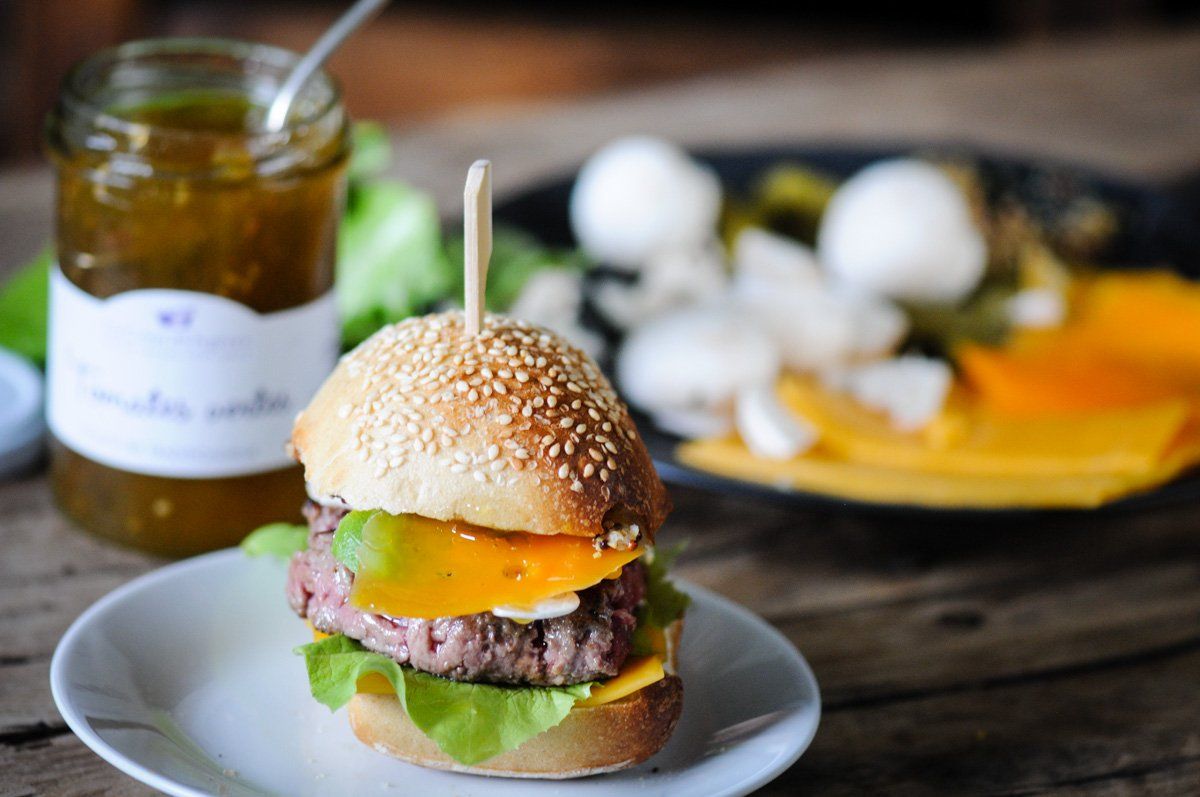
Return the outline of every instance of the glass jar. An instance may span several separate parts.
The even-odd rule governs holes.
[[[340,336],[332,292],[336,230],[343,202],[348,143],[347,119],[336,84],[324,73],[309,81],[284,131],[264,131],[265,107],[298,56],[266,45],[207,39],[165,39],[130,43],[89,57],[69,74],[47,125],[47,147],[57,170],[56,236],[58,265],[51,277],[48,419],[53,434],[51,476],[57,501],[66,514],[93,533],[152,552],[179,556],[230,545],[260,524],[296,516],[304,497],[303,477],[284,452],[293,419],[334,365]]]

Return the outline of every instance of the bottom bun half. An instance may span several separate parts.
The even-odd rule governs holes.
[[[672,733],[682,712],[683,690],[681,678],[671,675],[620,700],[592,707],[577,707],[558,725],[526,741],[523,745],[475,765],[464,765],[451,758],[413,724],[394,695],[356,694],[347,707],[351,726],[358,739],[378,751],[423,767],[466,773],[505,777],[563,779],[611,772],[635,766],[662,749]]]

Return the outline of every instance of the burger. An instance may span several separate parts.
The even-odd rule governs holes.
[[[467,335],[461,311],[417,317],[383,329],[346,355],[296,421],[290,445],[308,483],[305,541],[290,559],[286,592],[290,606],[310,624],[315,640],[296,650],[304,656],[313,697],[333,710],[346,706],[354,735],[376,750],[420,766],[488,775],[565,779],[635,766],[664,747],[682,711],[683,687],[674,665],[686,598],[664,577],[669,556],[652,545],[671,505],[628,411],[593,360],[552,332],[508,317],[486,315],[479,334]]]

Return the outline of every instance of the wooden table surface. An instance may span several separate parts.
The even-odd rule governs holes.
[[[909,523],[842,512],[804,513],[751,501],[674,489],[676,508],[662,538],[691,540],[679,572],[752,608],[780,628],[810,660],[825,694],[823,722],[811,750],[763,794],[1200,794],[1200,507],[1185,506],[1128,516],[1039,519],[1006,524]],[[998,50],[926,52],[816,62],[554,107],[479,110],[398,134],[395,171],[432,190],[451,211],[467,164],[478,155],[494,159],[499,193],[569,167],[596,145],[621,132],[652,130],[691,144],[749,144],[765,141],[937,140],[1048,154],[1147,179],[1171,180],[1200,167],[1200,32],[1187,31]],[[55,644],[66,627],[92,600],[161,562],[94,541],[69,527],[55,512],[42,473],[0,487],[0,795],[141,795],[149,791],[104,763],[68,732],[51,701],[46,670]],[[0,274],[34,251],[48,232],[50,181],[44,169],[0,173]]]

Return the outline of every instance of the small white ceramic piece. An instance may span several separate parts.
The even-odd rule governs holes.
[[[226,550],[170,565],[126,584],[89,608],[63,636],[51,664],[51,690],[63,718],[85,744],[122,771],[164,793],[189,797],[352,794],[367,797],[404,794],[589,796],[747,795],[789,767],[809,745],[821,715],[818,688],[808,664],[780,633],[747,610],[700,587],[678,584],[693,597],[682,640],[680,672],[685,684],[684,714],[667,747],[633,770],[574,781],[535,781],[486,778],[421,769],[381,755],[355,740],[343,712],[332,713],[311,698],[302,660],[291,649],[312,640],[306,625],[289,611],[283,592],[285,569],[273,559],[247,559],[239,550]]]
[[[30,468],[40,457],[44,445],[45,427],[43,407],[44,393],[44,381],[40,372],[28,361],[0,348],[0,478],[18,474]]]

